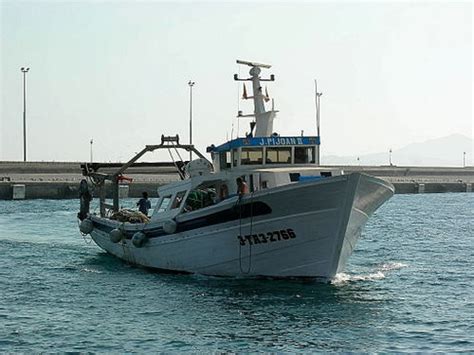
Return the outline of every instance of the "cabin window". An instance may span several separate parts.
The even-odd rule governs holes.
[[[262,164],[263,160],[263,149],[261,148],[242,148],[241,153],[241,165],[255,165]]]
[[[290,164],[291,162],[291,147],[277,147],[275,148],[267,148],[266,151],[266,164]]]
[[[186,189],[185,191],[181,191],[177,193],[172,205],[171,209],[175,209],[180,207],[182,204],[185,195],[186,193]]]
[[[296,164],[300,164],[315,163],[315,148],[313,147],[295,147],[294,150],[294,163]]]
[[[167,195],[169,196],[164,196],[161,201],[158,211],[158,213],[163,212],[167,210],[170,204],[172,195]]]
[[[232,152],[232,158],[233,166],[236,167],[238,162],[238,151],[237,149],[233,149]]]
[[[230,151],[225,151],[227,152],[222,152],[219,154],[220,160],[220,169],[223,170],[227,169],[231,167],[231,156]]]

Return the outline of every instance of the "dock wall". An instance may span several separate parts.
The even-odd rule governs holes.
[[[24,199],[73,199],[78,197],[78,189],[79,183],[82,178],[79,162],[0,162],[0,200],[11,200],[14,196],[14,186],[21,192],[22,188],[17,185],[24,185]],[[385,166],[338,166],[347,174],[354,172],[360,172],[379,177],[391,182],[395,187],[397,194],[429,193],[462,192],[472,192],[474,184],[474,167],[459,168],[439,167],[407,167]],[[173,168],[164,167],[156,168],[145,168],[134,168],[130,175],[135,180],[126,188],[122,188],[122,192],[133,198],[139,198],[143,191],[147,191],[150,197],[156,197],[158,186],[180,179]],[[111,198],[111,188],[107,187],[107,197]]]

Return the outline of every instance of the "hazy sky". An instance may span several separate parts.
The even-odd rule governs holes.
[[[22,81],[21,66],[31,66],[28,76],[28,160],[89,160],[89,139],[94,138],[94,157],[98,160],[125,160],[147,144],[159,143],[161,134],[178,134],[188,142],[188,79],[194,80],[194,140],[200,150],[211,144],[221,144],[237,125],[238,84],[233,81],[232,75],[239,72],[235,59],[253,60],[271,64],[277,81],[267,86],[279,112],[274,129],[283,135],[315,134],[313,78],[317,78],[322,92],[322,154],[354,155],[395,149],[410,143],[457,133],[473,137],[472,22],[473,10],[471,2],[291,2],[285,3],[253,2],[237,3],[77,1],[2,1],[1,5],[1,73],[0,160],[22,160]],[[247,130],[249,120],[240,120],[240,135]],[[244,112],[252,109],[247,102],[239,106]],[[246,76],[248,69],[244,66],[239,73]]]

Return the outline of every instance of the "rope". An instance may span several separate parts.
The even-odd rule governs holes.
[[[246,271],[242,268],[242,245],[239,244],[239,267],[242,274],[249,274],[251,269],[252,263],[252,244],[249,240],[249,258],[248,267]],[[250,200],[250,224],[249,235],[252,236],[253,222],[253,192],[251,192],[249,202]],[[242,238],[242,207],[241,198],[240,196],[236,204],[237,205],[238,203],[239,207],[239,234]]]
[[[181,162],[184,162],[179,152],[174,144],[172,144],[173,147],[175,151]]]
[[[121,241],[122,249],[123,249],[124,257],[129,256],[124,260],[130,264],[137,264],[133,255],[131,251],[131,246],[128,246],[128,243],[126,242],[125,229],[125,222],[124,222],[117,228],[122,231],[123,237]],[[130,244],[133,244],[131,238],[130,240]],[[128,249],[128,252],[125,250]]]
[[[88,242],[86,236],[88,235],[79,230],[81,235],[85,243],[88,244],[88,245],[92,243],[92,239],[91,237],[89,241]],[[81,221],[77,220],[78,228],[80,227],[80,222]]]
[[[180,160],[184,167],[184,161],[181,156],[179,152],[174,144],[172,144],[176,153],[178,156]],[[184,168],[185,172],[183,175],[183,180],[186,176],[186,171]]]
[[[185,178],[178,167],[172,154],[170,148],[166,149],[168,150],[170,157],[177,170],[179,175],[181,179],[184,179]]]

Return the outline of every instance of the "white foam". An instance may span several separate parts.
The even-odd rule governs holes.
[[[380,270],[383,271],[388,271],[400,269],[408,266],[409,265],[399,262],[393,262],[389,263],[385,263],[380,266]]]
[[[331,283],[336,285],[338,284],[342,284],[350,282],[361,281],[373,281],[377,280],[384,279],[386,276],[384,272],[387,272],[400,269],[408,266],[409,265],[399,262],[388,262],[390,263],[385,263],[375,269],[373,273],[357,275],[352,275],[345,273],[339,273],[332,279]]]
[[[337,273],[333,279],[331,281],[332,284],[341,284],[346,283],[350,281],[351,276],[345,273]]]
[[[331,282],[331,283],[336,285],[341,284],[352,282],[361,281],[372,281],[379,280],[385,278],[385,274],[380,271],[363,275],[351,275],[344,273],[340,273],[336,274],[336,275]]]
[[[102,271],[96,270],[94,269],[84,268],[80,270],[83,272],[98,273],[98,274],[102,273]]]
[[[366,275],[356,275],[352,276],[352,280],[355,281],[368,281],[379,280],[385,278],[385,274],[380,271],[376,271],[378,272],[368,274]]]

